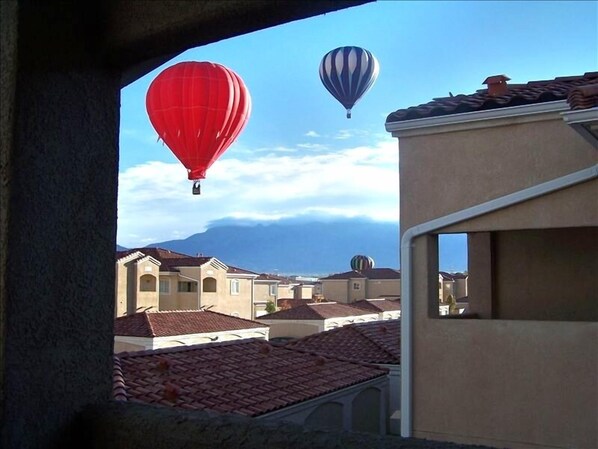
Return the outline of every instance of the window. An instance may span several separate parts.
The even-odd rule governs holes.
[[[357,282],[354,282],[353,285],[353,290],[360,290],[361,286],[361,284]]]
[[[238,279],[233,279],[231,280],[230,281],[230,294],[233,295],[238,295],[239,293],[240,288],[240,284]]]
[[[161,279],[159,282],[159,292],[162,294],[169,294],[170,292],[170,280],[168,279]]]
[[[183,281],[179,281],[178,284],[178,292],[183,293],[193,292],[197,292],[197,283],[193,282]]]
[[[277,294],[277,285],[275,284],[271,284],[269,287],[269,295],[272,296],[276,296]]]
[[[140,285],[139,287],[140,291],[145,292],[155,292],[156,290],[156,280],[155,276],[147,274],[140,277]]]
[[[217,283],[216,279],[211,277],[208,277],[204,279],[202,284],[203,286],[202,288],[203,292],[216,292],[217,290]]]

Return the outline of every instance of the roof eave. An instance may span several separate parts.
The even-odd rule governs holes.
[[[390,132],[397,138],[402,131],[415,130],[423,130],[436,127],[460,124],[473,124],[477,122],[482,122],[490,120],[519,117],[532,116],[540,114],[553,113],[559,113],[567,111],[570,108],[565,100],[553,101],[526,105],[507,107],[478,111],[438,116],[394,122],[388,120],[385,124],[386,131]]]
[[[562,119],[585,139],[595,148],[598,149],[598,107],[592,107],[594,108],[580,110],[568,111],[561,113]]]

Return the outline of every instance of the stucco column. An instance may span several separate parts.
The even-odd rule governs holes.
[[[101,67],[101,55],[95,53],[95,11],[84,12],[81,4],[66,2],[58,9],[55,2],[18,2],[17,15],[10,1],[8,23],[14,26],[18,20],[18,49],[9,57],[8,66],[15,69],[14,119],[7,126],[3,120],[3,133],[8,130],[15,136],[2,151],[10,163],[10,168],[2,173],[2,206],[10,211],[2,225],[2,252],[7,264],[2,266],[4,323],[2,339],[3,353],[3,408],[0,446],[7,448],[43,448],[68,445],[74,417],[87,405],[107,402],[111,396],[112,335],[114,303],[116,215],[120,74]],[[2,5],[2,42],[4,38],[5,1]],[[4,101],[4,45],[2,55],[2,88]]]

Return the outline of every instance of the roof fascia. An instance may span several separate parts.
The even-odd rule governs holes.
[[[143,263],[141,262],[149,261],[153,263],[158,266],[162,265],[161,264],[161,262],[151,256],[147,255],[144,255],[144,257],[142,257],[135,261],[136,264]]]
[[[524,123],[559,118],[559,114],[569,110],[568,103],[564,100],[557,101],[479,111],[455,114],[396,122],[385,122],[385,129],[395,137],[405,137],[445,132],[502,126],[515,123]]]
[[[346,387],[336,391],[327,393],[318,397],[299,402],[299,403],[287,406],[281,409],[253,417],[255,419],[281,419],[287,416],[304,410],[312,407],[316,407],[322,404],[333,401],[337,401],[341,398],[347,395],[353,395],[360,391],[370,387],[377,387],[384,392],[384,386],[387,385],[388,374],[381,374],[380,376],[355,384]],[[346,362],[356,364],[358,362]]]
[[[131,253],[116,260],[116,262],[126,263],[130,261],[134,260],[143,256],[145,256],[142,252],[138,251],[136,251]]]
[[[598,131],[594,132],[593,129],[598,128],[598,106],[590,109],[577,110],[573,111],[568,111],[561,113],[563,120],[582,136],[586,140],[591,143],[594,148],[598,149]]]

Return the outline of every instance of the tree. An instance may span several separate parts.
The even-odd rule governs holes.
[[[272,313],[276,311],[276,307],[274,303],[272,301],[268,301],[266,305],[265,309],[267,313]]]

